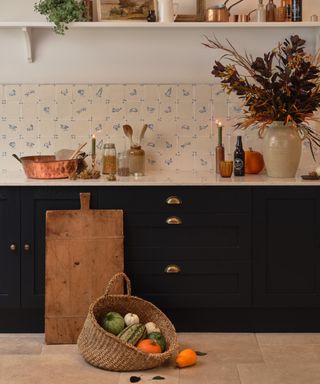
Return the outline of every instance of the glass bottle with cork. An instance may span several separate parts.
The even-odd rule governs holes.
[[[220,172],[220,162],[225,160],[225,152],[224,147],[222,143],[222,132],[223,126],[221,121],[216,120],[216,124],[218,129],[218,144],[216,147],[216,173],[219,174]]]
[[[266,20],[266,10],[263,3],[263,0],[258,0],[258,4],[256,12],[256,21],[259,22],[265,22]]]

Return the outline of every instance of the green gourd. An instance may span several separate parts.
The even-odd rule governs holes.
[[[142,324],[132,324],[124,329],[118,336],[121,340],[130,344],[135,345],[142,339],[145,338],[147,332],[145,326]]]
[[[166,341],[164,336],[159,332],[153,332],[149,334],[148,334],[147,338],[153,340],[158,344],[159,344],[161,348],[161,352],[164,352],[166,349]]]
[[[119,313],[115,312],[110,312],[106,314],[102,320],[101,324],[104,329],[108,332],[113,333],[111,334],[117,335],[124,329],[125,325],[124,319],[123,318]]]

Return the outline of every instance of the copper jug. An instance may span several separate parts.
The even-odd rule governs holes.
[[[230,13],[230,9],[234,7],[236,5],[242,2],[244,0],[238,0],[238,1],[227,8],[226,4],[227,4],[229,0],[226,0],[223,4],[212,6],[213,7],[207,9],[206,16],[206,21],[211,22],[229,22]]]

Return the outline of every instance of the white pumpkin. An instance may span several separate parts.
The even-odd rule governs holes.
[[[157,332],[161,333],[160,329],[158,328],[156,324],[152,322],[149,322],[145,324],[146,330],[147,330],[147,334],[149,334],[153,332]]]
[[[125,324],[128,326],[135,324],[138,324],[140,320],[139,319],[138,315],[131,313],[127,313],[124,318]]]

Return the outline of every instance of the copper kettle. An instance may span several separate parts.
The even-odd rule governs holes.
[[[230,0],[226,0],[223,4],[213,6],[207,9],[206,16],[206,21],[211,22],[229,22],[230,13],[230,9],[234,7],[236,5],[242,2],[244,0],[239,0],[235,3],[233,4],[229,7],[226,6],[227,4]]]

